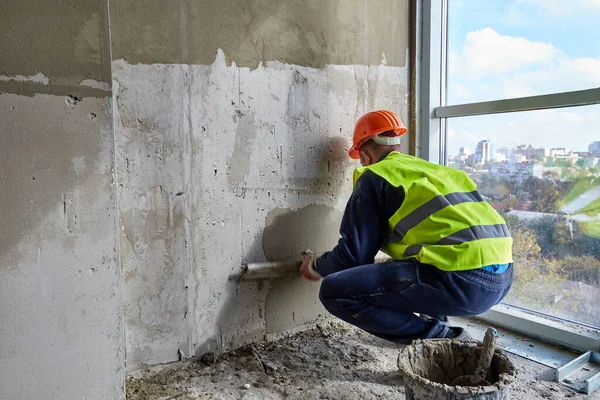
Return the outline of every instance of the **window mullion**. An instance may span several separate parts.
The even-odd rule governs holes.
[[[434,117],[439,118],[446,118],[479,115],[525,111],[591,105],[596,104],[600,104],[600,88],[558,93],[552,94],[499,100],[448,106],[442,106],[434,108]]]
[[[444,163],[444,154],[442,150],[442,140],[443,130],[442,121],[434,116],[435,109],[444,105],[441,98],[445,98],[445,86],[442,90],[445,81],[446,65],[443,55],[446,35],[444,28],[445,20],[446,0],[424,0],[420,1],[422,20],[421,32],[422,46],[421,91],[420,107],[421,129],[420,157],[431,162],[438,163]]]

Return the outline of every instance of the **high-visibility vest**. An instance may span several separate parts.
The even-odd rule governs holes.
[[[354,185],[365,172],[370,171],[381,177],[396,188],[402,187],[405,194],[404,202],[388,221],[388,236],[381,250],[392,258],[398,260],[414,258],[423,263],[432,265],[444,271],[456,271],[477,269],[488,265],[512,263],[512,239],[504,219],[479,194],[475,183],[463,171],[431,163],[421,159],[396,152],[391,152],[382,160],[372,165],[356,169],[354,173]]]

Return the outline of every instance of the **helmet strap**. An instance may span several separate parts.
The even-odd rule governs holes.
[[[376,135],[371,138],[376,144],[384,146],[400,145],[402,141],[401,137],[397,136],[393,137],[385,136],[381,136],[381,134],[377,135]]]

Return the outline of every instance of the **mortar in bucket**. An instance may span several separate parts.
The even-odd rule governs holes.
[[[452,384],[458,377],[474,374],[478,366],[483,348],[483,344],[446,339],[416,340],[400,352],[398,359],[398,366],[404,382],[406,400],[464,400],[468,399],[487,400],[508,400],[510,386],[516,377],[516,370],[513,364],[501,350],[495,350],[492,358],[490,367],[485,378],[486,382],[481,386],[457,386]]]

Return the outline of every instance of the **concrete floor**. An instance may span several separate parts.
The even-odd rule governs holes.
[[[337,323],[323,323],[312,329],[268,343],[257,344],[220,357],[216,360],[207,357],[203,362],[183,362],[136,372],[129,377],[127,383],[127,398],[132,400],[143,399],[310,399],[405,399],[404,390],[396,365],[396,359],[401,346],[380,340],[345,324]],[[600,390],[589,396],[575,392],[558,383],[553,381],[554,369],[509,353],[518,371],[518,378],[511,388],[511,399],[600,399]]]

